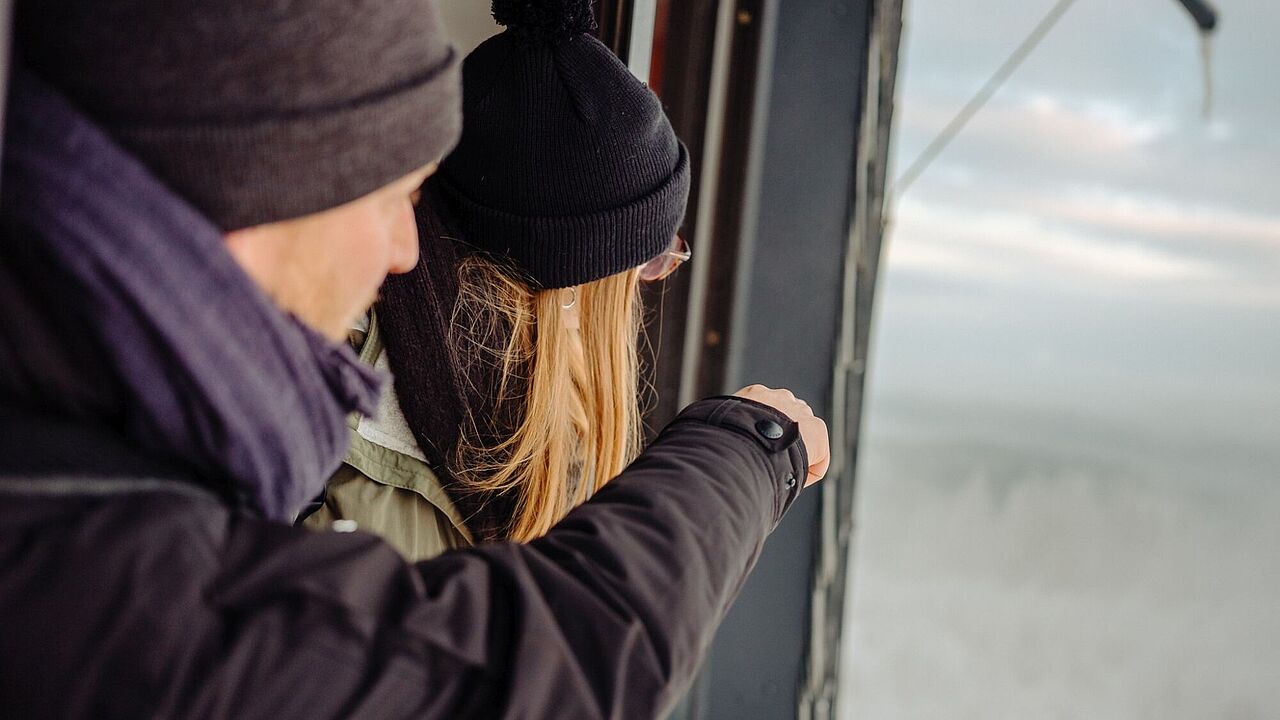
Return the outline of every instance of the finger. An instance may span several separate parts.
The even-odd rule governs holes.
[[[806,488],[824,478],[828,471],[830,464],[829,454],[816,463],[811,465],[808,471],[806,483]]]
[[[820,418],[813,416],[805,422],[809,427],[809,432],[805,434],[806,440],[806,448],[811,458],[828,457],[830,450],[828,429],[825,422]]]
[[[825,422],[821,418],[813,417],[806,421],[802,427],[802,436],[809,461],[811,473],[819,471],[819,478],[823,475],[829,465],[830,453],[830,440]]]

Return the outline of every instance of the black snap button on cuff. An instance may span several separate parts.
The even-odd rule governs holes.
[[[786,486],[789,490],[795,487],[796,483],[796,476],[792,473],[788,473],[785,479],[786,481]]]
[[[783,428],[776,422],[772,420],[763,420],[757,423],[756,428],[759,433],[766,438],[773,440],[779,439],[783,436],[784,432]]]

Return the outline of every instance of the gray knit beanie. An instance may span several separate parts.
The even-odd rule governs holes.
[[[433,0],[40,0],[18,0],[15,18],[15,43],[21,63],[72,99],[104,130],[224,231],[315,213],[354,200],[446,155],[460,134],[460,74],[457,54],[444,38]]]

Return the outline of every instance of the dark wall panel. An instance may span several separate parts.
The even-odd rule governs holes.
[[[844,249],[847,243],[856,144],[866,58],[867,9],[865,0],[779,0],[773,15],[772,65],[762,81],[770,83],[757,197],[748,203],[732,322],[725,391],[753,381],[791,388],[821,415],[830,415],[831,376],[839,318]],[[705,718],[778,720],[795,717],[809,634],[810,585],[819,497],[817,491],[806,493],[774,535],[717,639],[707,671]]]

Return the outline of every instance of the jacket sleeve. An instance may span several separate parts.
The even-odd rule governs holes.
[[[495,543],[452,552],[416,565],[405,565],[383,543],[361,533],[300,536],[297,528],[278,528],[279,537],[264,537],[265,523],[232,535],[210,600],[238,623],[219,629],[219,687],[239,687],[236,700],[199,698],[208,689],[192,676],[190,715],[233,707],[241,717],[281,712],[280,687],[305,696],[308,717],[544,718],[647,718],[663,716],[686,689],[718,625],[755,562],[765,539],[802,488],[807,463],[796,425],[771,408],[737,397],[697,402],[678,417],[624,473],[540,539],[526,545]],[[230,671],[223,661],[228,654],[246,661]],[[265,640],[262,633],[292,637],[292,641]],[[264,554],[263,543],[277,546]]]

